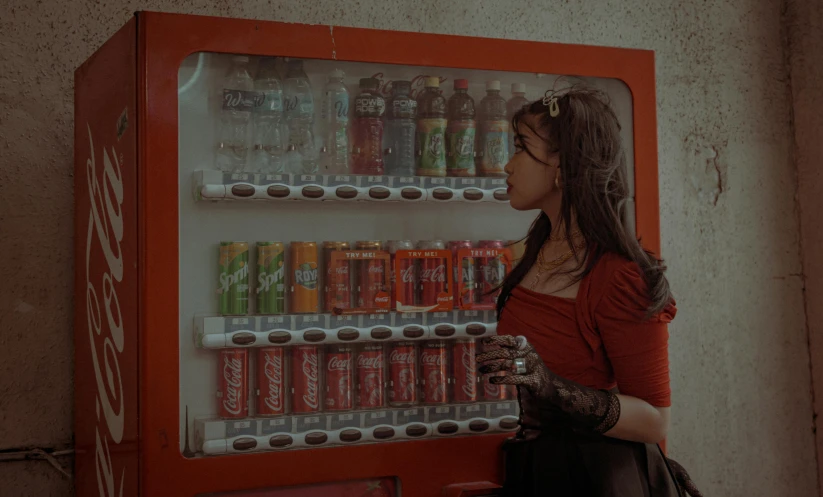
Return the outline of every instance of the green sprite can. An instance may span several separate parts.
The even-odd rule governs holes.
[[[285,245],[280,242],[257,242],[257,314],[285,314]]]
[[[249,282],[249,246],[247,242],[229,241],[224,241],[220,243],[219,260],[219,312],[223,315],[244,315],[248,313]]]

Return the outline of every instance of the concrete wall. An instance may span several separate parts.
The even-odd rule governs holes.
[[[810,42],[812,20],[820,34],[820,17],[808,18],[814,0],[804,0],[783,5],[778,0],[686,1],[677,3],[634,1],[531,2],[398,0],[288,2],[275,0],[106,2],[5,0],[0,7],[0,204],[0,390],[0,451],[36,447],[59,449],[71,446],[72,402],[71,284],[72,280],[72,71],[139,8],[314,23],[643,48],[657,52],[661,203],[663,247],[681,312],[670,330],[674,406],[669,452],[689,469],[706,496],[813,496],[817,489],[808,353],[793,150],[790,78],[817,93],[796,94],[802,178],[815,179],[817,186],[801,189],[801,197],[813,207],[802,210],[808,268],[820,246],[820,182],[820,88],[814,89],[812,57],[822,60],[820,41]],[[14,496],[70,495],[71,484],[43,461],[0,463],[0,494]],[[805,25],[802,55],[788,63],[783,16],[798,11],[786,26]],[[806,278],[807,291],[819,314],[823,276],[819,265]],[[819,316],[811,327],[821,334]],[[814,350],[823,361],[823,345]]]

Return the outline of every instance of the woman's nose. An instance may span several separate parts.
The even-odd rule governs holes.
[[[510,159],[506,164],[504,168],[504,172],[508,175],[511,175],[513,171],[512,170],[512,162]]]

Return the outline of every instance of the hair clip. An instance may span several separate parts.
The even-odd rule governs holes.
[[[549,113],[551,117],[556,117],[559,115],[559,111],[558,98],[554,95],[547,95],[543,98],[542,102],[544,106],[549,108]]]

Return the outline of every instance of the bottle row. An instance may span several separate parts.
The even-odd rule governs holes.
[[[453,309],[484,310],[494,309],[499,286],[512,267],[512,254],[503,240],[465,241],[424,241],[397,240],[391,241],[323,242],[321,253],[316,242],[291,242],[287,249],[283,242],[257,242],[255,274],[251,275],[249,242],[233,241],[220,242],[219,251],[219,312],[223,315],[246,315],[250,312],[249,295],[253,280],[257,313],[266,315],[311,313],[356,314],[396,311],[405,312],[449,311]]]
[[[322,94],[319,123],[315,119],[314,90],[301,60],[289,59],[283,77],[279,74],[277,58],[261,58],[254,78],[249,72],[249,56],[233,56],[231,65],[222,82],[221,104],[216,163],[218,170],[230,172],[250,171],[271,174],[347,174],[413,176],[504,176],[503,168],[514,151],[509,124],[514,113],[528,103],[524,84],[512,84],[512,97],[507,101],[501,94],[501,83],[495,80],[485,82],[486,93],[478,104],[468,92],[468,79],[456,79],[453,83],[453,94],[447,99],[440,88],[441,78],[433,75],[421,76],[425,89],[415,96],[412,81],[396,80],[387,85],[372,77],[362,78],[350,112],[350,94],[342,70],[330,72]]]
[[[359,410],[377,410],[393,407],[433,406],[482,402],[498,402],[517,399],[515,387],[493,384],[477,373],[476,355],[483,346],[474,338],[461,338],[456,340],[400,341],[387,343],[341,344],[322,346],[305,344],[291,347],[272,347],[256,349],[222,349],[218,354],[217,416],[224,419],[241,419],[253,416],[262,417]],[[249,406],[250,393],[255,401]],[[252,365],[257,374],[252,375]]]
[[[427,438],[514,431],[518,426],[518,403],[514,400],[509,401],[439,406],[424,406],[408,408],[299,415],[228,420],[216,418],[195,418],[195,450],[205,455],[213,455],[367,443],[411,440]]]

